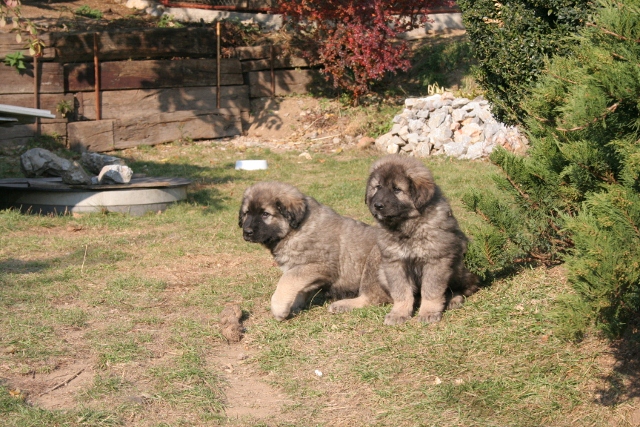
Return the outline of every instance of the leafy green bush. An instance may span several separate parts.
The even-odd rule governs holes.
[[[498,252],[503,258],[474,262],[488,275],[495,274],[515,262],[529,259],[549,264],[566,261],[575,294],[562,297],[559,318],[565,319],[564,333],[578,337],[586,325],[595,321],[610,337],[620,336],[629,322],[640,310],[640,146],[640,68],[640,6],[637,0],[600,0],[593,18],[575,35],[566,40],[566,55],[556,57],[545,64],[546,70],[521,106],[526,113],[526,124],[531,137],[532,149],[528,158],[520,158],[503,150],[495,151],[490,158],[505,171],[497,180],[512,198],[512,205],[497,207],[497,203],[477,193],[467,196],[464,203],[487,219],[488,232],[480,233],[474,244],[473,254]],[[509,251],[500,248],[516,248]]]
[[[76,9],[74,13],[77,15],[82,16],[93,19],[100,19],[103,17],[103,13],[100,10],[94,9],[89,6],[85,5],[82,6]]]
[[[590,0],[457,0],[462,12],[463,21],[473,45],[475,55],[479,62],[476,78],[485,91],[487,99],[493,103],[492,111],[497,118],[506,123],[518,123],[523,116],[521,101],[526,99],[532,86],[544,69],[546,57],[555,54],[567,54],[565,38],[582,26],[589,10]]]
[[[422,47],[415,52],[411,70],[411,74],[416,76],[420,81],[421,85],[425,90],[430,85],[437,85],[441,87],[449,88],[453,84],[463,75],[469,73],[472,66],[475,62],[471,50],[471,43],[467,40],[448,43],[439,43]]]

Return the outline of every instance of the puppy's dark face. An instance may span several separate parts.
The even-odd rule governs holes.
[[[239,225],[243,231],[243,239],[249,242],[262,244],[271,249],[292,230],[298,228],[306,213],[306,205],[302,195],[295,190],[280,183],[259,183],[246,190],[241,205],[239,213]]]
[[[281,240],[287,233],[289,229],[289,224],[273,205],[260,203],[260,200],[245,200],[242,205],[239,215],[239,224],[243,231],[243,237],[245,241],[263,244],[269,247]]]
[[[373,166],[368,182],[365,200],[374,218],[384,227],[390,230],[397,230],[403,223],[409,219],[418,217],[422,214],[434,195],[435,185],[428,169],[420,164],[407,159],[401,159],[397,161],[384,159]]]

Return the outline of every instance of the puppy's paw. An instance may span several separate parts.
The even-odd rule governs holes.
[[[410,319],[410,316],[405,316],[392,313],[390,313],[385,316],[384,325],[397,325],[402,324],[406,322]]]
[[[329,305],[328,310],[329,312],[333,314],[344,313],[352,311],[353,308],[350,304],[345,301],[336,301]]]
[[[425,323],[434,323],[439,322],[442,318],[442,312],[429,312],[427,313],[420,313],[417,317],[418,321]]]
[[[452,297],[450,301],[448,302],[447,307],[448,310],[455,309],[462,307],[465,301],[465,300],[464,296],[460,295],[454,295],[456,296]]]

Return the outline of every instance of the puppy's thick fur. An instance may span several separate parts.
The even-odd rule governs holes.
[[[259,182],[246,189],[244,193],[239,213],[239,223],[246,241],[262,244],[269,249],[283,272],[271,300],[271,311],[276,320],[283,320],[303,307],[314,291],[323,288],[331,299],[357,297],[345,301],[336,301],[328,308],[332,312],[340,312],[372,304],[391,303],[391,298],[381,287],[378,278],[380,255],[376,243],[383,230],[340,215],[328,207],[305,195],[293,186],[280,182]]]
[[[448,202],[434,181],[431,172],[417,159],[392,155],[380,159],[372,165],[366,191],[366,202],[371,213],[386,231],[379,240],[381,255],[380,279],[383,286],[392,296],[394,304],[392,309],[385,319],[385,324],[391,325],[405,322],[411,317],[414,307],[414,297],[420,294],[420,306],[417,318],[423,322],[439,322],[445,308],[455,308],[461,306],[466,296],[472,295],[477,289],[477,277],[464,266],[464,257],[467,247],[467,238],[460,229]]]

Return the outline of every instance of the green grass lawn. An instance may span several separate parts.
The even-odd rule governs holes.
[[[187,200],[161,213],[135,217],[116,214],[93,214],[58,217],[28,216],[12,211],[0,212],[0,425],[12,426],[342,426],[585,426],[626,425],[632,406],[608,404],[601,396],[611,393],[614,364],[608,343],[593,334],[578,344],[556,339],[549,313],[557,296],[570,290],[560,269],[532,268],[486,286],[461,309],[445,313],[442,323],[426,325],[412,321],[397,327],[382,326],[389,307],[371,307],[340,315],[330,315],[321,297],[294,318],[278,324],[269,313],[269,300],[280,274],[266,248],[244,242],[236,221],[242,190],[258,180],[279,180],[291,183],[342,214],[373,223],[363,200],[369,165],[377,158],[377,153],[348,151],[337,154],[315,154],[307,161],[294,152],[236,151],[197,143],[138,148],[119,153],[133,170],[152,176],[174,176],[192,179]],[[490,175],[497,171],[488,163],[439,159],[424,160],[450,200],[463,229],[469,233],[478,219],[463,209],[460,198],[470,187],[496,192]],[[218,314],[230,301],[241,305],[246,333],[240,344],[228,344],[217,328]],[[269,407],[228,418],[236,376],[243,379],[244,390],[261,385],[247,405],[275,396]],[[265,171],[235,171],[236,159],[266,158],[270,167]],[[20,176],[15,158],[0,158],[1,176]],[[245,359],[222,357],[230,352],[245,352]]]

